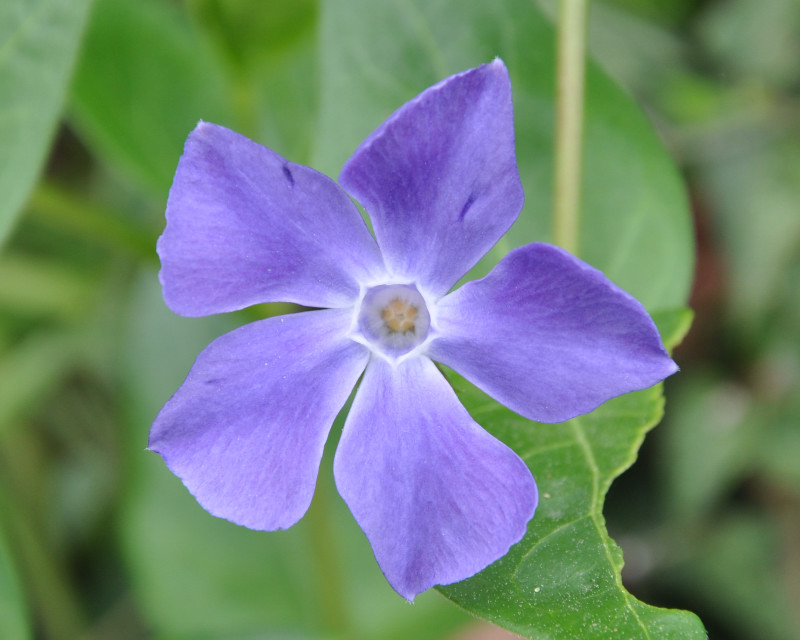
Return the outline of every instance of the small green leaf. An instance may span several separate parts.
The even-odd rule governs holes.
[[[34,182],[44,160],[60,113],[70,73],[89,5],[89,0],[3,0],[0,4],[0,150],[0,243],[5,239]]]

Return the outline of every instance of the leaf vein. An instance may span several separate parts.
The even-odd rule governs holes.
[[[600,471],[593,451],[585,433],[581,418],[576,418],[570,421],[570,425],[577,441],[585,457],[587,463],[592,473],[592,499],[589,515],[601,541],[602,547],[616,585],[623,597],[626,607],[634,618],[648,640],[650,639],[649,631],[633,607],[627,592],[622,583],[621,576],[621,569],[615,562],[609,544],[609,538],[605,528],[605,522],[602,513],[602,498],[599,491],[600,481]]]

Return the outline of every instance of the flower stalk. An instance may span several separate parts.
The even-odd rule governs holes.
[[[580,249],[579,237],[582,154],[586,26],[589,0],[560,0],[559,7],[557,46],[557,96],[556,113],[553,230],[554,243],[577,256]]]

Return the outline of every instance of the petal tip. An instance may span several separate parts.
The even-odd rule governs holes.
[[[509,75],[507,67],[503,59],[498,56],[494,58],[491,62],[485,64],[484,66],[489,69],[506,77]]]

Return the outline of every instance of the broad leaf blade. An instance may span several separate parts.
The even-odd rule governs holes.
[[[306,160],[316,107],[315,3],[273,3],[253,2],[223,3],[213,0],[191,2],[192,16],[160,0],[97,0],[73,87],[71,108],[75,124],[89,147],[100,159],[161,198],[167,194],[185,139],[200,119],[230,127],[298,162]]]
[[[230,125],[230,116],[225,104],[227,88],[220,69],[205,43],[198,37],[183,14],[169,4],[146,0],[98,0],[92,14],[72,89],[71,111],[76,125],[86,142],[98,157],[130,176],[159,197],[166,195],[186,137],[201,119]]]
[[[689,612],[656,609],[638,601],[624,589],[619,575],[623,563],[621,551],[608,536],[602,512],[604,497],[613,479],[632,464],[645,433],[657,423],[663,411],[661,385],[614,399],[590,414],[557,425],[535,424],[506,409],[457,378],[455,385],[463,402],[475,419],[520,454],[534,473],[540,489],[540,505],[524,539],[499,561],[468,581],[440,588],[443,593],[473,613],[530,638],[594,638],[613,637],[687,640],[707,637],[699,620]]]
[[[321,33],[322,77],[319,135],[312,165],[334,177],[357,145],[394,110],[432,84],[453,73],[502,57],[510,70],[514,94],[517,157],[527,202],[518,222],[483,263],[470,273],[470,278],[485,274],[511,247],[550,239],[555,70],[553,28],[532,3],[515,0],[488,2],[477,0],[426,2],[422,0],[377,3],[366,0],[332,0],[322,5]],[[589,63],[587,81],[584,184],[580,255],[651,309],[668,308],[684,304],[690,288],[693,259],[692,232],[684,190],[672,162],[638,106],[595,65]]]
[[[0,243],[4,240],[32,187],[43,162],[60,113],[72,65],[83,28],[90,0],[3,0],[0,4],[0,195]]]
[[[531,638],[590,638],[613,637],[687,640],[706,637],[701,622],[690,612],[654,608],[635,599],[622,586],[620,573],[623,563],[621,551],[607,534],[602,510],[604,499],[613,479],[632,464],[646,432],[660,420],[663,412],[661,385],[611,400],[591,413],[560,424],[539,424],[521,417],[495,402],[456,375],[449,374],[464,404],[476,420],[520,454],[537,478],[541,503],[524,539],[505,556],[478,575],[461,583],[440,588],[443,593],[465,608],[490,621]],[[681,340],[691,322],[691,313],[683,309],[657,314],[666,345],[673,346]]]

